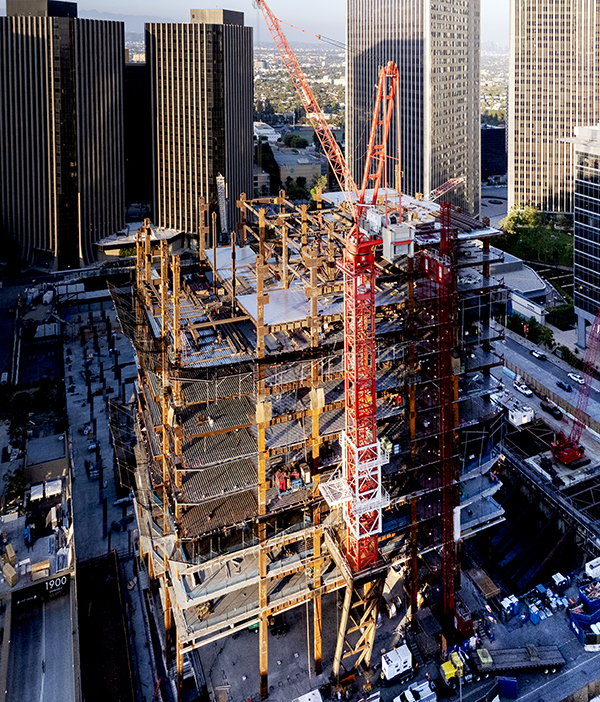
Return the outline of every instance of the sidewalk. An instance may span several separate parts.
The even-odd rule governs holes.
[[[67,407],[69,418],[70,447],[73,471],[73,502],[76,554],[78,559],[86,560],[115,549],[121,554],[133,553],[132,532],[136,525],[120,521],[133,513],[131,506],[115,505],[117,494],[114,470],[114,456],[109,425],[108,399],[113,397],[117,402],[122,394],[122,375],[115,367],[115,358],[121,363],[133,362],[133,353],[129,342],[119,333],[113,333],[108,339],[106,320],[110,320],[108,329],[120,331],[114,310],[105,311],[104,319],[95,312],[91,329],[87,315],[81,315],[81,321],[71,320],[68,332],[72,336],[65,344],[65,376],[67,383]],[[91,338],[81,343],[81,327],[89,329],[85,334]],[[92,379],[88,390],[85,378],[87,369]],[[113,345],[121,352],[116,356],[109,347]],[[118,531],[114,527],[122,525]]]
[[[67,388],[67,409],[69,417],[69,438],[72,461],[74,526],[77,559],[84,561],[104,554],[113,549],[117,551],[124,581],[123,596],[129,628],[133,670],[139,702],[150,702],[154,697],[156,682],[156,663],[154,659],[143,593],[148,589],[147,573],[139,569],[135,554],[136,528],[132,505],[115,503],[124,491],[116,486],[115,459],[109,422],[109,401],[120,402],[128,396],[133,379],[137,376],[133,348],[122,332],[114,308],[101,312],[75,314],[67,323],[67,336],[64,347],[65,376]],[[86,380],[86,372],[90,379],[89,388]]]
[[[577,329],[574,329],[563,331],[547,323],[546,326],[554,333],[554,338],[557,344],[566,346],[575,354],[584,357],[585,353],[576,345],[577,341]]]

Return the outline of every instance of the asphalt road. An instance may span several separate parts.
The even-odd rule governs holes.
[[[70,599],[67,595],[40,605],[28,608],[13,615],[6,702],[76,702],[73,684],[73,654]]]
[[[566,365],[554,356],[547,354],[547,360],[543,361],[531,356],[530,351],[531,346],[526,341],[522,343],[507,337],[504,344],[498,346],[498,352],[504,351],[504,357],[523,370],[537,379],[550,390],[562,397],[571,404],[576,405],[579,385],[569,378],[565,369]],[[595,417],[600,417],[600,394],[597,383],[594,382],[590,390],[588,406],[588,415]],[[572,393],[566,392],[555,385],[559,379],[573,387]]]
[[[481,217],[489,217],[491,226],[497,227],[500,221],[506,217],[508,208],[507,199],[507,186],[481,186]]]

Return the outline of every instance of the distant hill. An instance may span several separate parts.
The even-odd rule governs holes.
[[[129,15],[104,12],[100,12],[96,10],[84,10],[79,7],[78,16],[81,18],[103,20],[123,21],[126,25],[125,29],[127,33],[144,33],[144,24],[147,22],[172,23],[173,19],[166,17],[139,15]]]
[[[135,33],[144,34],[144,24],[147,22],[158,22],[169,23],[174,21],[169,17],[164,17],[140,15],[130,15],[104,12],[100,12],[96,10],[85,10],[78,6],[78,15],[80,18],[91,19],[121,21],[125,23],[125,29],[127,33]],[[5,0],[0,0],[0,16],[6,15],[6,4]],[[176,21],[189,21],[186,17],[185,19],[174,20]]]

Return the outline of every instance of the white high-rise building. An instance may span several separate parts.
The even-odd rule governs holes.
[[[575,127],[597,123],[600,116],[600,15],[599,0],[511,0],[510,56],[508,122],[508,170],[509,178],[508,207],[534,205],[549,213],[571,213],[573,184],[572,163],[573,145],[566,140],[573,136]]]
[[[379,69],[390,60],[397,64],[400,72],[399,88],[401,148],[400,158],[403,175],[403,191],[411,195],[420,192],[426,197],[436,188],[452,178],[463,177],[465,181],[444,197],[473,215],[478,215],[480,208],[480,121],[479,88],[480,14],[477,0],[347,0],[347,123],[346,146],[347,160],[357,181],[362,178]],[[389,184],[394,188],[395,178],[392,172],[388,177]]]

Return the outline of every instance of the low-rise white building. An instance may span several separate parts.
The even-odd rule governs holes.
[[[267,124],[262,122],[254,122],[253,132],[256,139],[260,139],[262,137],[266,138],[269,143],[273,143],[277,142],[281,135],[274,128]]]

